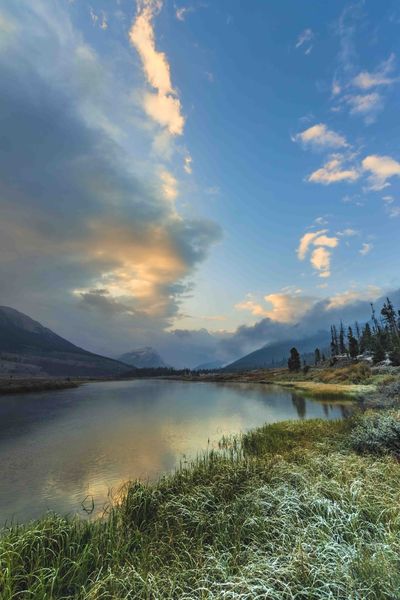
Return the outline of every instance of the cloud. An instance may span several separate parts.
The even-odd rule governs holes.
[[[108,28],[108,24],[107,17],[104,11],[101,11],[101,15],[96,14],[92,7],[90,7],[89,11],[92,22],[94,26],[99,25],[100,29],[105,30]]]
[[[334,248],[338,246],[339,240],[337,237],[331,237],[327,235],[327,229],[314,232],[309,232],[303,235],[300,241],[297,251],[297,255],[300,260],[304,260],[306,257],[311,245],[315,246],[315,248],[311,254],[310,261],[313,267],[319,272],[319,276],[325,278],[330,276],[330,269],[331,251],[326,248]]]
[[[316,301],[317,298],[301,295],[301,289],[294,292],[281,292],[264,295],[264,301],[270,305],[272,305],[272,309],[266,306],[256,302],[251,299],[251,295],[245,300],[235,305],[235,308],[248,311],[255,316],[261,316],[269,319],[275,322],[284,323],[291,323],[295,322],[305,314]]]
[[[172,202],[177,198],[178,194],[178,181],[170,172],[164,169],[160,172],[160,176],[162,183],[162,190],[164,195],[166,199]]]
[[[180,21],[185,21],[187,14],[194,11],[194,8],[192,7],[180,7],[176,9],[175,14],[176,18]]]
[[[7,7],[19,25],[0,55],[0,73],[3,89],[0,99],[0,111],[4,118],[0,151],[0,292],[4,302],[48,322],[64,336],[74,331],[75,342],[94,350],[110,352],[111,343],[118,347],[122,340],[137,339],[144,343],[161,336],[161,332],[172,325],[179,312],[182,298],[191,288],[190,278],[221,234],[220,228],[209,220],[183,217],[177,213],[172,201],[177,192],[177,181],[169,171],[160,171],[160,166],[145,156],[146,142],[142,128],[132,118],[131,85],[119,78],[109,63],[101,60],[76,31],[59,3],[50,8],[46,1],[22,2]],[[14,174],[19,173],[17,187]],[[103,319],[106,311],[111,319]]]
[[[331,252],[327,250],[323,246],[318,248],[314,249],[311,255],[311,263],[319,272],[319,276],[324,278],[330,276],[330,268]]]
[[[344,159],[341,155],[335,154],[330,157],[330,160],[324,164],[324,166],[310,174],[308,178],[308,182],[319,183],[325,185],[329,185],[333,183],[341,182],[345,181],[350,182],[356,181],[360,176],[359,172],[355,167],[343,168],[342,167]]]
[[[314,32],[309,28],[308,28],[304,30],[299,34],[295,47],[300,48],[304,46],[304,52],[307,56],[310,53],[313,47],[311,43],[315,36]]]
[[[325,235],[320,235],[322,236],[319,236],[313,240],[313,244],[316,246],[323,246],[327,247],[334,248],[338,245],[338,238],[334,237],[329,237]]]
[[[397,79],[387,76],[394,70],[395,64],[395,55],[392,53],[386,61],[382,62],[379,68],[375,72],[362,71],[354,78],[352,82],[354,86],[364,90],[379,86],[390,85],[396,81]]]
[[[349,146],[347,145],[346,138],[327,128],[325,124],[321,123],[313,126],[296,135],[293,141],[300,141],[318,148],[336,148]]]
[[[387,212],[390,218],[395,218],[400,217],[400,206],[390,206],[387,208]]]
[[[372,173],[368,178],[369,185],[369,189],[376,191],[382,190],[391,184],[387,180],[395,176],[400,176],[400,163],[391,157],[389,156],[369,155],[363,159],[362,164],[363,170]]]
[[[188,153],[184,158],[184,169],[187,174],[192,174],[192,158]]]
[[[382,289],[377,286],[371,285],[363,290],[353,289],[338,293],[329,298],[327,303],[326,310],[331,310],[343,307],[354,303],[358,301],[369,301],[367,302],[375,301],[382,293]]]
[[[344,230],[336,232],[339,237],[351,237],[359,235],[359,231],[355,230],[351,228],[345,228]]]
[[[373,248],[373,244],[369,243],[363,243],[361,248],[359,251],[359,253],[363,256],[367,255]]]
[[[139,0],[137,15],[129,33],[130,41],[137,51],[141,59],[144,72],[149,85],[157,91],[153,93],[146,93],[143,102],[145,111],[151,118],[169,131],[173,135],[182,135],[186,118],[182,114],[181,103],[176,91],[172,86],[169,62],[164,52],[157,51],[155,43],[155,36],[153,26],[153,20],[162,8],[162,0]]]
[[[310,244],[319,236],[325,234],[328,230],[321,230],[314,232],[309,232],[303,235],[300,241],[297,251],[297,255],[300,260],[304,260],[307,254]]]
[[[352,95],[346,96],[345,100],[351,108],[350,114],[364,116],[368,125],[375,120],[376,113],[382,109],[383,105],[382,97],[379,93],[373,92],[372,93],[363,95]]]

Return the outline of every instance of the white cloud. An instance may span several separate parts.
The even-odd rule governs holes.
[[[353,85],[361,89],[367,90],[373,87],[385,85],[389,85],[395,82],[395,78],[388,77],[388,74],[392,72],[394,68],[395,55],[391,54],[387,60],[383,62],[375,72],[362,71],[353,80]]]
[[[330,268],[331,252],[324,247],[321,246],[313,250],[311,257],[311,263],[318,272],[319,270],[319,276],[324,278],[330,276]]]
[[[100,15],[96,14],[92,7],[90,7],[89,11],[92,22],[94,26],[98,25],[102,30],[106,30],[108,27],[108,23],[106,14],[102,10]]]
[[[328,221],[324,218],[326,217],[317,217],[314,221],[316,224],[324,226],[323,225],[328,225]]]
[[[305,144],[309,144],[315,147],[326,148],[333,148],[346,147],[348,146],[345,137],[331,130],[323,123],[319,123],[305,130],[294,137],[294,141],[300,141]]]
[[[331,250],[326,249],[328,248],[332,249],[338,246],[340,240],[336,237],[327,236],[327,230],[321,230],[316,232],[309,232],[303,235],[300,241],[297,251],[297,255],[300,260],[304,260],[311,246],[315,246],[315,247],[311,254],[310,261],[313,267],[319,272],[319,276],[325,278],[330,276],[330,272]]]
[[[249,311],[252,315],[264,318],[268,318],[276,322],[285,323],[291,323],[295,322],[303,316],[318,300],[314,297],[301,295],[301,290],[289,291],[284,290],[280,292],[268,294],[264,296],[263,300],[272,306],[272,308],[268,308],[263,304],[252,299],[252,295],[248,294],[245,300],[235,305],[236,309]]]
[[[181,7],[176,9],[175,15],[178,20],[183,22],[185,19],[187,14],[194,11],[194,8],[192,7]]]
[[[361,248],[359,251],[360,254],[364,256],[368,254],[373,248],[373,244],[369,243],[363,243]]]
[[[341,93],[342,89],[340,83],[339,84],[338,80],[334,79],[332,83],[332,95],[335,96],[339,95]]]
[[[374,301],[382,294],[382,290],[379,286],[370,285],[365,289],[361,290],[353,289],[338,293],[333,296],[329,298],[329,302],[326,307],[326,310],[340,308],[358,301]]]
[[[184,169],[187,174],[192,174],[192,158],[188,153],[184,158]]]
[[[389,156],[369,155],[363,159],[362,164],[363,169],[371,173],[372,174],[368,177],[369,185],[369,189],[377,191],[381,190],[390,185],[390,184],[387,180],[395,176],[400,176],[400,163],[391,157]]]
[[[343,230],[336,233],[340,237],[351,237],[359,235],[359,231],[355,230],[351,228],[347,228]]]
[[[303,235],[300,241],[297,251],[297,255],[300,260],[304,260],[307,254],[309,248],[315,239],[327,232],[327,230],[321,230],[316,232],[309,232]]]
[[[153,26],[153,20],[162,8],[162,0],[139,0],[138,5],[138,13],[129,33],[131,43],[136,49],[141,59],[147,82],[157,91],[153,93],[146,93],[143,102],[145,111],[151,118],[169,131],[173,135],[182,135],[185,119],[181,111],[181,103],[176,91],[172,86],[169,63],[165,53],[157,51],[155,44],[155,38]]]
[[[320,235],[322,236],[319,236],[313,240],[313,245],[318,246],[323,246],[327,247],[334,248],[338,245],[338,238],[334,237],[329,237],[325,235]]]
[[[395,218],[400,217],[400,206],[389,206],[387,209],[388,214],[390,218]]]
[[[164,169],[160,172],[160,176],[162,184],[162,189],[164,197],[171,202],[172,202],[177,198],[178,194],[178,181],[170,172]]]
[[[376,112],[382,108],[383,104],[382,99],[380,94],[376,92],[371,92],[373,93],[362,95],[355,95],[347,96],[346,99],[347,104],[351,107],[350,113],[364,116],[369,115]]]
[[[311,43],[315,36],[314,32],[309,28],[308,28],[304,30],[299,34],[296,44],[295,48],[300,48],[304,46],[304,52],[308,55],[311,51],[313,47]]]
[[[324,166],[310,174],[308,178],[308,182],[319,183],[326,185],[343,181],[354,182],[360,177],[359,171],[353,167],[347,168],[342,168],[344,158],[340,155],[336,154],[331,156],[329,161],[324,164]]]

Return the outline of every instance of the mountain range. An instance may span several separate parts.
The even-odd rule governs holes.
[[[24,314],[10,307],[0,306],[0,375],[61,376],[110,377],[117,376],[132,370],[130,366],[119,361],[89,352],[73,344]]]
[[[311,336],[300,339],[289,339],[265,346],[257,350],[252,352],[228,365],[223,369],[226,371],[233,371],[250,370],[260,368],[266,368],[286,366],[291,347],[296,347],[300,354],[309,363],[314,359],[314,352],[317,347],[328,355],[329,351],[330,334],[325,331],[320,331]]]

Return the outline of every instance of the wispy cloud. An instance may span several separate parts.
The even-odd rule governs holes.
[[[395,69],[395,55],[392,53],[387,60],[382,62],[378,69],[373,72],[365,71],[360,72],[357,76],[353,78],[352,82],[354,86],[364,90],[367,90],[373,87],[390,85],[398,79],[387,76]]]
[[[178,94],[172,85],[170,73],[170,65],[164,52],[157,51],[155,43],[155,37],[153,25],[153,20],[162,8],[162,0],[139,0],[137,14],[130,31],[130,41],[139,53],[147,81],[156,91],[146,93],[143,100],[144,108],[148,116],[165,128],[173,135],[181,135],[184,129],[185,119],[182,113],[181,103]]]
[[[184,169],[187,174],[192,174],[192,158],[188,153],[184,158]]]
[[[339,154],[333,154],[330,158],[323,166],[310,174],[308,178],[308,182],[319,183],[325,185],[329,185],[333,183],[341,182],[345,181],[350,182],[356,181],[360,176],[359,170],[352,166],[348,168],[344,167],[344,157]]]
[[[361,250],[360,248],[359,253],[363,256],[368,255],[366,254],[370,253],[373,248],[373,244],[364,242],[362,245]]]
[[[389,179],[395,176],[400,177],[400,163],[391,157],[389,156],[369,155],[363,159],[362,164],[363,169],[372,174],[368,177],[369,189],[376,191],[378,191],[390,186]]]
[[[194,8],[189,6],[183,6],[185,7],[180,7],[176,8],[175,15],[178,20],[183,22],[186,18],[187,14],[194,11]]]
[[[348,145],[345,137],[331,130],[323,123],[319,123],[301,132],[294,137],[292,141],[299,141],[307,145],[308,144],[318,148],[332,148],[347,147]]]
[[[369,94],[365,94],[347,95],[345,98],[346,103],[350,106],[350,114],[363,116],[368,124],[372,123],[375,119],[376,115],[383,107],[383,100],[380,94],[376,92],[373,92]]]
[[[311,51],[313,47],[312,42],[316,36],[310,28],[307,28],[301,32],[298,37],[295,47],[303,49],[305,54],[308,55]]]
[[[102,11],[98,14],[94,11],[92,7],[90,7],[89,10],[90,15],[92,22],[94,26],[98,26],[100,29],[105,30],[108,28],[108,24],[106,12]]]
[[[161,177],[163,195],[164,195],[166,199],[172,202],[177,198],[178,194],[178,181],[168,170],[164,169],[160,173],[160,179]]]

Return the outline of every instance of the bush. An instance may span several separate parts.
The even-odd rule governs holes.
[[[388,453],[393,453],[400,456],[400,421],[391,414],[374,414],[363,416],[352,432],[350,438],[352,447],[359,453],[370,453],[380,455]]]

